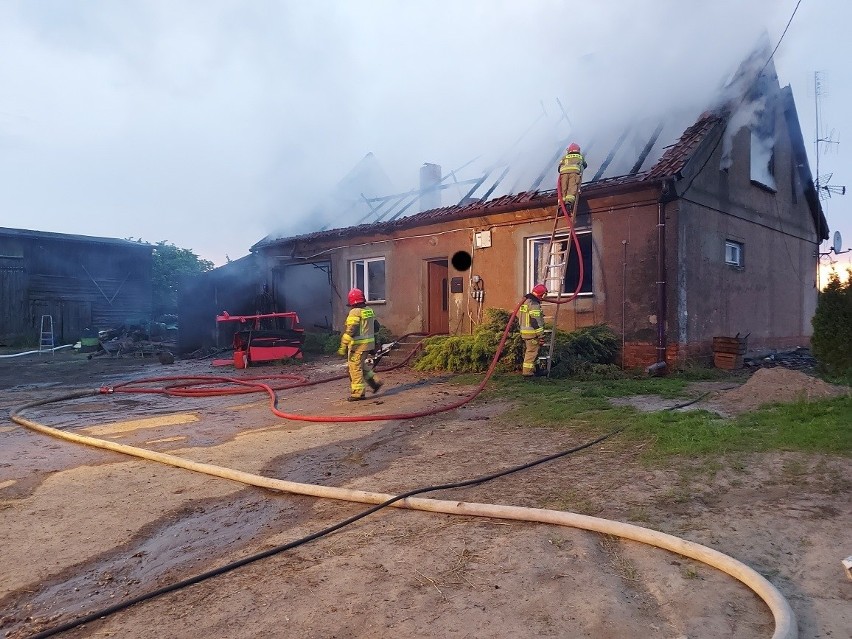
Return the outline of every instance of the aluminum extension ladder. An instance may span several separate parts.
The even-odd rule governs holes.
[[[538,278],[538,282],[546,285],[549,292],[555,292],[557,299],[562,295],[572,244],[572,239],[570,233],[572,226],[571,222],[575,219],[579,204],[580,190],[579,185],[572,209],[568,213],[571,219],[563,214],[561,202],[557,201],[557,209],[553,228],[547,245],[546,256],[542,256]],[[546,375],[549,379],[552,365],[559,311],[561,304],[556,304],[551,330],[547,329],[543,332],[549,335],[548,354],[538,356],[539,366],[546,366]],[[568,233],[567,240],[556,237]]]
[[[54,331],[52,315],[42,315],[41,318],[40,329],[39,354],[46,352],[54,353]]]

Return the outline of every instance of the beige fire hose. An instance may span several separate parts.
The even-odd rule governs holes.
[[[630,524],[567,512],[533,508],[409,497],[390,505],[395,507],[446,514],[497,518],[560,525],[612,535],[664,549],[701,562],[724,572],[745,584],[767,604],[774,616],[775,630],[771,639],[798,639],[798,631],[794,614],[789,604],[777,588],[753,569],[727,555],[702,545],[667,534]],[[370,504],[379,504],[391,499],[394,495],[300,483],[266,477],[223,467],[191,461],[176,456],[58,430],[14,414],[10,416],[14,422],[36,431],[62,439],[125,454],[255,486],[296,494]]]

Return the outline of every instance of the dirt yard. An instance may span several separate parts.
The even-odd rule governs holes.
[[[727,574],[665,551],[585,531],[546,525],[385,509],[328,536],[60,634],[64,637],[296,637],[304,639],[434,637],[700,638],[770,638],[774,627],[769,609],[749,590]],[[59,440],[4,421],[0,425],[0,634],[23,638],[69,620],[309,534],[364,510],[364,505],[290,495]],[[434,498],[568,510],[638,524],[707,545],[752,566],[780,589],[796,613],[801,638],[847,639],[852,636],[852,582],[845,578],[840,560],[852,553],[849,458],[789,453],[748,455],[722,460],[680,460],[652,470],[638,463],[639,452],[614,438],[573,456],[472,488],[431,494]],[[422,486],[464,480],[535,459],[586,441],[569,429],[529,428],[505,418],[508,403],[478,400],[452,412],[411,420],[331,424],[281,420],[270,413],[267,400],[258,394],[197,400],[117,392],[28,410],[28,418],[88,435],[275,478],[394,494]],[[345,372],[342,361],[331,359],[298,367],[235,370],[211,367],[209,360],[179,361],[167,367],[152,359],[95,358],[61,353],[0,361],[0,410],[39,399],[131,379],[166,375],[296,373],[313,379]],[[292,413],[393,414],[449,404],[472,390],[436,376],[394,370],[379,395],[357,405],[345,402],[345,380],[280,393],[279,408]],[[694,396],[714,391],[702,404],[706,408],[736,390],[731,384],[695,386]],[[750,409],[740,397],[737,404],[731,412]],[[641,408],[659,408],[647,397]]]

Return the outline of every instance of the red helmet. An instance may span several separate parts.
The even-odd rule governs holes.
[[[348,305],[353,306],[357,304],[366,302],[364,294],[362,290],[357,288],[354,288],[349,291],[348,296]]]
[[[580,146],[576,143],[571,143],[567,148],[567,152],[570,153],[579,153],[581,149],[580,150]]]
[[[548,292],[547,287],[543,284],[536,284],[532,289],[531,294],[538,298],[540,301]]]

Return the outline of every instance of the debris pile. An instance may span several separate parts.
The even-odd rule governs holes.
[[[799,347],[791,351],[772,351],[768,353],[747,355],[744,359],[744,366],[747,368],[772,368],[778,366],[782,366],[789,369],[808,371],[816,370],[817,362],[808,348]]]
[[[852,393],[849,387],[833,385],[799,371],[780,366],[770,368],[759,368],[746,383],[739,387],[722,393],[716,398],[708,402],[724,414],[738,414],[754,410],[765,404],[807,401],[840,396]]]
[[[164,321],[143,321],[129,321],[118,327],[98,331],[99,350],[88,357],[90,358],[103,355],[118,357],[127,355],[159,357],[161,353],[169,353],[176,352],[177,342],[177,324]],[[160,320],[170,319],[174,316],[166,316]]]

